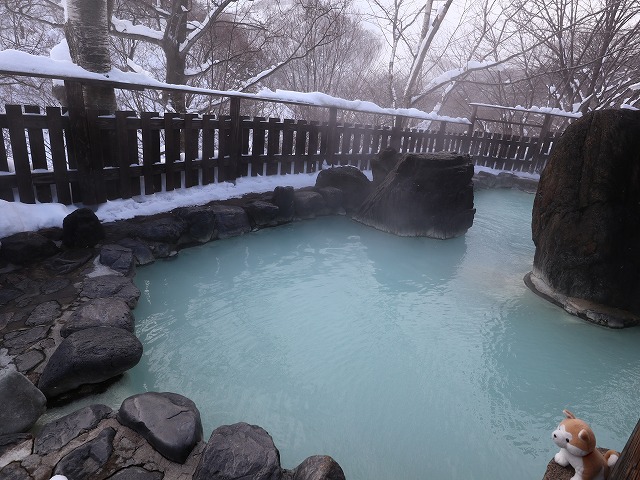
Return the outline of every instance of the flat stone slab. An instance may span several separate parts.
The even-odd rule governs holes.
[[[116,432],[113,428],[108,427],[102,430],[95,439],[85,443],[62,458],[54,470],[54,474],[59,475],[63,475],[70,479],[91,479],[106,464],[113,451],[113,442]]]
[[[69,318],[67,322],[61,329],[60,334],[64,338],[75,332],[89,328],[104,326],[122,329],[134,333],[134,317],[127,303],[122,298],[96,298],[82,304]]]
[[[116,275],[105,275],[103,276],[91,277],[84,280],[80,294],[91,299],[96,298],[120,298],[124,300],[130,308],[135,308],[140,295],[140,290],[134,284],[130,278]]]
[[[46,399],[42,392],[37,388],[23,374],[11,369],[5,368],[0,371],[0,435],[10,434],[24,432],[28,431],[36,422],[39,417],[46,411]]]
[[[161,454],[168,459],[178,463],[184,463],[196,444],[202,440],[203,432],[200,414],[194,402],[184,396],[173,393],[146,392],[132,396],[124,400],[117,414],[117,418],[120,423],[139,433]]]

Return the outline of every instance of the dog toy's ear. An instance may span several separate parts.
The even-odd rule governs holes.
[[[581,439],[586,442],[588,442],[590,438],[589,432],[586,431],[588,430],[583,429],[579,431],[578,437]]]
[[[564,409],[563,412],[568,419],[574,419],[576,418],[574,414],[568,410]]]

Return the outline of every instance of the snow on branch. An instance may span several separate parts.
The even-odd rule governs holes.
[[[111,23],[115,33],[134,36],[142,39],[146,39],[150,41],[155,41],[162,40],[164,33],[161,31],[150,28],[140,24],[133,24],[131,21],[122,19],[112,16]]]

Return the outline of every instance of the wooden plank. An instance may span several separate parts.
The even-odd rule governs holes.
[[[283,125],[279,118],[269,118],[268,127],[267,153],[266,158],[266,175],[274,175],[278,174],[278,167],[280,151],[282,125]]]
[[[640,480],[640,421],[638,421],[621,454],[615,465],[608,476],[609,480]]]
[[[295,150],[294,173],[304,173],[304,168],[306,156],[307,140],[308,135],[306,130],[307,122],[304,120],[299,120],[296,122],[295,145]]]
[[[284,119],[283,124],[283,134],[281,158],[281,173],[291,173],[292,169],[293,149],[293,140],[295,124],[295,119]]]
[[[86,111],[86,117],[88,133],[90,157],[89,158],[89,174],[92,180],[93,188],[94,200],[96,204],[106,203],[107,199],[106,180],[104,176],[104,153],[102,132],[100,128],[98,118],[101,112],[96,110],[91,109]]]
[[[116,132],[115,139],[116,143],[115,150],[116,161],[118,166],[119,176],[119,189],[121,198],[128,199],[132,197],[131,178],[131,161],[129,158],[129,151],[127,125],[128,112],[118,110],[115,114],[115,126]]]
[[[152,168],[153,164],[159,161],[159,152],[154,152],[152,136],[151,119],[154,116],[159,114],[155,112],[141,112],[142,132],[143,166],[144,190],[144,194],[148,195],[156,193],[155,184],[153,178],[153,172]]]
[[[215,182],[215,173],[216,161],[214,157],[214,142],[215,138],[214,115],[204,115],[202,119],[202,184],[207,185]]]
[[[316,121],[311,121],[309,124],[309,141],[308,146],[307,167],[306,169],[307,173],[316,172],[316,162],[319,156],[319,148],[320,122]]]
[[[8,174],[9,170],[6,147],[4,140],[4,133],[0,127],[0,181],[4,181],[0,186],[0,199],[8,201],[14,201],[13,187],[8,185],[15,183],[15,173]],[[6,114],[0,114],[0,123],[6,123]]]
[[[66,205],[70,205],[73,201],[71,193],[66,154],[62,124],[61,111],[59,107],[46,107],[46,113],[47,119],[51,154],[56,192],[57,201]]]
[[[26,125],[29,141],[29,149],[31,156],[32,165],[34,170],[49,170],[47,162],[43,129],[44,125],[42,127],[34,126],[34,122],[30,120],[42,117],[39,107],[34,105],[24,105],[25,119],[25,127]],[[35,185],[37,201],[44,203],[48,203],[52,202],[52,195],[50,185]],[[38,115],[38,117],[31,116]]]
[[[183,131],[184,137],[184,160],[185,182],[185,189],[199,184],[198,171],[194,166],[194,162],[198,156],[198,145],[199,133],[194,124],[195,114],[183,114],[184,122],[184,127]]]
[[[9,124],[8,126],[13,157],[19,198],[21,203],[35,203],[35,195],[34,195],[28,151],[26,139],[26,134],[22,109],[21,105],[6,105],[6,116]]]

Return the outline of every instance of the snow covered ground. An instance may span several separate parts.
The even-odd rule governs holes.
[[[315,185],[317,172],[311,174],[277,175],[261,177],[243,177],[238,179],[235,185],[227,182],[135,197],[131,199],[110,201],[98,207],[95,213],[103,223],[164,212],[180,207],[205,204],[211,201],[239,197],[247,193],[272,191],[277,186],[291,186],[298,188]],[[45,203],[29,204],[9,202],[0,199],[0,238],[20,232],[37,230],[48,227],[61,227],[64,217],[82,205],[68,206],[57,203]],[[521,172],[509,172],[524,178],[538,178],[538,175]],[[475,166],[475,172],[484,171],[496,174],[501,172],[489,168]],[[372,176],[371,171],[364,172],[371,180]]]

